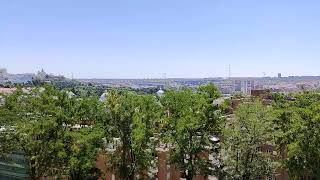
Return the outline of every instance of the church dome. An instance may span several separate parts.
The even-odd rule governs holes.
[[[163,96],[165,92],[161,89],[157,91],[156,94],[161,97],[162,96]]]
[[[106,101],[106,100],[108,96],[108,92],[104,92],[100,97],[99,100],[102,102]]]

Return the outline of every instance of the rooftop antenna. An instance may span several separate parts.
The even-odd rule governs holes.
[[[231,65],[229,64],[228,70],[229,70],[228,74],[229,72],[228,76],[229,80],[231,77]]]
[[[168,87],[167,76],[165,72],[163,75],[164,85],[164,89],[166,89]]]
[[[266,76],[266,72],[262,72],[263,76],[264,79]]]

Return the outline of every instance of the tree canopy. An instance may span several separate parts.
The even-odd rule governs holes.
[[[273,130],[272,121],[274,116],[271,108],[265,107],[259,102],[249,102],[240,106],[236,111],[234,119],[230,119],[224,132],[224,141],[225,158],[224,165],[227,176],[233,179],[254,179],[257,177],[270,176],[276,173],[276,163],[272,163],[272,155],[261,151],[263,145],[274,144],[273,139]]]
[[[168,165],[174,165],[183,178],[191,180],[200,175],[207,177],[212,175],[234,179],[252,179],[271,176],[277,173],[278,168],[288,170],[291,179],[297,179],[305,175],[320,179],[320,153],[319,149],[320,141],[320,94],[316,92],[307,92],[295,94],[273,94],[271,105],[260,99],[241,97],[241,103],[239,107],[235,107],[235,113],[229,114],[228,109],[232,104],[233,99],[227,100],[220,105],[215,103],[217,98],[225,100],[213,84],[207,84],[196,89],[166,90],[162,96],[126,89],[109,89],[104,102],[99,102],[99,94],[105,90],[99,87],[88,90],[87,87],[60,89],[50,85],[45,85],[40,87],[24,88],[18,87],[13,94],[0,94],[0,158],[9,156],[13,152],[22,152],[26,159],[28,171],[30,178],[36,178],[48,176],[57,178],[82,179],[97,179],[106,171],[114,174],[117,178],[130,180],[156,178],[157,168],[159,164],[158,153],[159,149],[167,151],[169,160]],[[106,169],[100,169],[96,167],[97,159],[100,155],[107,156]],[[262,148],[269,147],[268,153]]]
[[[105,128],[111,136],[110,143],[115,143],[114,140],[120,140],[119,144],[115,147],[114,152],[111,152],[112,160],[111,158],[111,163],[116,172],[117,176],[123,179],[135,179],[136,175],[143,179],[148,179],[147,176],[150,172],[151,168],[156,166],[155,149],[156,147],[155,122],[159,121],[161,114],[161,107],[154,96],[142,96],[132,92],[123,92],[111,91],[108,96],[106,103],[107,116],[105,124],[112,124],[111,129]]]
[[[288,169],[292,178],[297,177],[301,177],[308,174],[316,178],[320,178],[320,172],[319,168],[320,156],[319,148],[320,142],[320,118],[319,114],[320,106],[319,99],[320,101],[320,94],[312,92],[306,92],[294,95],[294,97],[287,101],[285,97],[280,98],[274,105],[277,111],[277,118],[274,123],[278,129],[277,144],[279,144],[281,149],[286,155],[284,158],[284,167]]]
[[[170,91],[160,100],[167,111],[168,115],[164,121],[164,140],[170,147],[170,157],[171,163],[176,164],[177,168],[182,172],[187,179],[193,179],[195,176],[200,174],[205,175],[209,175],[213,174],[218,165],[209,160],[209,154],[214,155],[216,159],[219,146],[218,142],[213,140],[220,135],[220,124],[222,121],[219,111],[211,108],[213,106],[208,99],[212,97],[197,93],[195,93],[189,90],[185,90],[181,91]],[[207,111],[212,110],[211,113]]]

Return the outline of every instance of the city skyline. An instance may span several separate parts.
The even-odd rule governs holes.
[[[202,77],[168,77],[166,73],[163,73],[162,76],[156,77],[136,77],[138,78],[130,77],[122,77],[124,78],[118,77],[113,78],[99,77],[79,77],[81,78],[74,77],[74,73],[70,73],[70,76],[62,74],[57,74],[52,72],[48,72],[43,69],[44,68],[39,69],[34,72],[18,72],[16,73],[8,71],[8,69],[4,67],[0,67],[0,76],[13,75],[33,75],[35,76],[40,73],[45,73],[48,75],[59,77],[63,77],[71,79],[76,79],[81,80],[81,79],[85,80],[86,79],[90,80],[91,79],[95,79],[100,80],[98,79],[104,80],[102,79],[111,80],[119,80],[124,79],[122,80],[128,79],[128,80],[132,79],[133,80],[138,79],[136,80],[143,79],[222,79],[226,80],[230,79],[234,80],[241,79],[250,79],[271,78],[291,78],[298,77],[296,78],[303,77],[307,77],[305,78],[312,77],[320,77],[320,75],[302,75],[294,74],[286,76],[285,77],[282,73],[278,73],[271,76],[266,74],[267,73],[263,72],[262,76],[230,76],[232,75],[226,76],[222,76]]]
[[[296,1],[281,1],[272,0],[265,2],[259,2],[251,0],[237,1],[205,1],[201,2],[187,1],[143,1],[125,2],[97,1],[86,2],[57,0],[52,2],[35,0],[31,1],[0,1],[0,66],[7,68],[10,73],[21,73],[28,72],[33,73],[44,68],[48,73],[59,74],[71,77],[73,72],[75,78],[163,78],[164,74],[169,78],[194,78],[225,77],[229,76],[228,66],[231,65],[231,77],[260,77],[264,75],[274,77],[280,72],[282,76],[303,75],[320,75],[319,66],[320,48],[320,22],[316,21],[320,16],[319,8],[320,2],[312,0],[306,2]]]

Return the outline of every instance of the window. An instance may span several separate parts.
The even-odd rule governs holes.
[[[269,149],[268,148],[266,152],[269,154],[272,154],[274,152]]]
[[[276,180],[275,176],[273,175],[266,178],[268,180]]]
[[[257,147],[256,150],[256,152],[261,152],[261,147]]]

